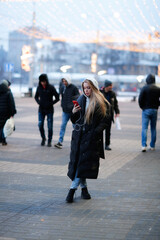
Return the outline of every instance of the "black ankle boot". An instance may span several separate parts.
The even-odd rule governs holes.
[[[71,203],[73,202],[73,197],[76,189],[70,189],[66,198],[66,202]]]
[[[51,147],[52,146],[51,141],[48,140],[48,145],[46,146]]]
[[[2,145],[7,145],[6,138],[5,138],[3,139],[2,140]]]
[[[91,199],[91,195],[89,193],[87,187],[86,188],[82,188],[81,197],[81,198],[86,199]]]
[[[46,139],[44,138],[43,137],[41,144],[41,146],[44,146],[45,144]]]

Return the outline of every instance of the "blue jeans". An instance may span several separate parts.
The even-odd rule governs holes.
[[[62,122],[60,132],[59,142],[62,143],[63,141],[63,140],[65,133],[67,124],[71,116],[71,113],[68,113],[62,112]]]
[[[53,113],[49,113],[47,114],[39,112],[38,114],[39,120],[39,124],[38,122],[39,129],[42,139],[46,139],[45,135],[44,124],[45,116],[47,116],[47,120],[48,132],[48,141],[50,142],[52,141],[53,131]]]
[[[86,179],[82,178],[77,178],[77,171],[74,179],[72,182],[70,189],[77,189],[80,184],[81,188],[83,188],[87,187],[87,184]]]
[[[142,147],[146,147],[147,145],[147,134],[149,122],[150,122],[151,138],[150,147],[154,148],[155,147],[156,137],[156,128],[157,118],[157,114],[158,110],[156,109],[146,109],[142,111],[142,136],[141,134],[142,138]]]

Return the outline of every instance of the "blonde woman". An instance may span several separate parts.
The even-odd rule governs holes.
[[[88,191],[87,186],[86,178],[91,179],[95,179],[98,177],[99,165],[99,161],[100,157],[105,158],[104,154],[103,141],[103,131],[108,124],[109,112],[109,104],[102,94],[99,90],[97,81],[94,79],[86,79],[82,84],[83,93],[78,99],[79,105],[75,104],[72,113],[71,120],[74,125],[74,129],[72,133],[71,147],[70,160],[68,168],[68,176],[72,181],[70,189],[65,202],[72,203],[73,201],[74,193],[80,184],[82,191],[80,196],[84,199],[90,199],[91,197]]]

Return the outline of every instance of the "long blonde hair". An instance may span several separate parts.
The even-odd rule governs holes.
[[[107,106],[108,105],[109,107],[109,102],[106,99],[103,95],[94,85],[91,80],[87,79],[82,83],[83,93],[84,91],[84,83],[88,83],[92,90],[92,93],[91,93],[89,105],[86,112],[85,117],[86,122],[89,124],[92,119],[95,110],[95,106],[97,108],[97,112],[103,117],[106,115],[107,107]],[[106,105],[107,102],[108,104],[107,105]]]

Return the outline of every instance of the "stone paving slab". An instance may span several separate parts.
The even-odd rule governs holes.
[[[156,151],[148,151],[142,154],[140,141],[141,129],[141,111],[138,106],[137,102],[120,102],[122,131],[117,131],[114,124],[112,128],[112,151],[105,151],[106,159],[101,161],[99,176],[98,180],[88,180],[88,186],[92,199],[88,201],[80,199],[80,190],[76,190],[76,196],[74,204],[65,204],[65,198],[69,188],[71,181],[66,175],[70,151],[70,143],[72,126],[69,122],[66,132],[63,149],[48,148],[47,146],[41,147],[37,123],[37,115],[38,107],[33,98],[16,98],[16,102],[18,113],[15,117],[16,127],[16,131],[7,140],[9,145],[5,146],[0,146],[0,240],[69,240],[117,240],[160,240],[160,127],[160,121],[158,121],[157,131],[158,133],[157,140]],[[61,121],[61,109],[58,103],[55,108],[54,123],[54,133],[53,144],[57,142],[58,138]]]

